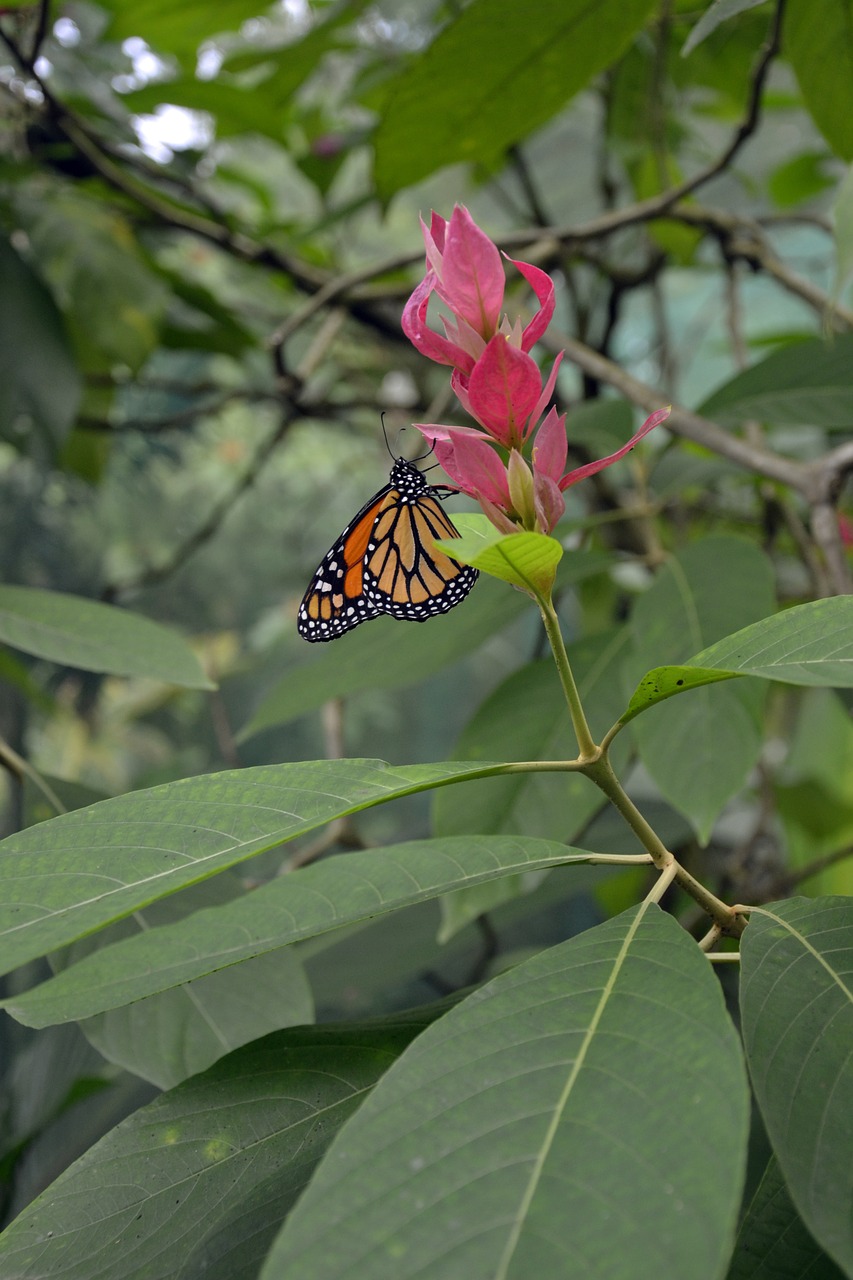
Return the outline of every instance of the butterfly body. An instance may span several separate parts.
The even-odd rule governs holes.
[[[420,622],[452,608],[468,594],[478,575],[476,569],[458,563],[434,545],[436,540],[460,536],[440,504],[441,489],[429,485],[421,471],[407,459],[396,459],[387,485],[377,492],[350,522],[320,564],[300,605],[297,621],[299,633],[308,641],[328,641],[341,635],[368,619],[385,613],[399,619]]]

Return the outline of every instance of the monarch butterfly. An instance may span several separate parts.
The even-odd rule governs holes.
[[[420,622],[454,607],[467,595],[479,575],[477,569],[460,564],[434,545],[434,540],[461,536],[439,503],[444,492],[437,486],[430,486],[419,468],[402,457],[394,461],[388,482],[359,511],[322,560],[299,607],[297,623],[299,633],[309,642],[333,640],[366,620],[385,613],[399,619]]]

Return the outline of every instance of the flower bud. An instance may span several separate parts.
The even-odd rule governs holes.
[[[528,465],[518,450],[511,449],[507,465],[508,485],[513,509],[525,528],[531,530],[535,528],[536,518],[533,475]]]

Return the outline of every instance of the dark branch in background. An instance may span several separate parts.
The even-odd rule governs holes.
[[[101,592],[102,599],[109,601],[158,583],[171,576],[217,533],[225,519],[241,497],[255,482],[270,458],[296,421],[312,412],[314,407],[301,398],[302,385],[324,357],[343,319],[343,313],[337,313],[333,323],[327,322],[294,373],[282,380],[282,407],[280,420],[276,428],[256,451],[250,463],[229,491],[212,508],[207,517],[182,544],[176,547],[166,561],[144,570],[132,579],[106,585]]]
[[[33,65],[39,56],[41,48],[47,34],[50,17],[50,0],[40,0],[38,7],[38,15],[32,45],[31,61]]]
[[[819,555],[791,502],[770,480],[759,481],[759,491],[764,510],[765,534],[772,545],[780,519],[787,528],[807,570],[816,596],[821,597],[831,594],[831,588]],[[741,372],[748,367],[747,347],[742,328],[742,313],[737,265],[726,257],[724,264],[726,285],[726,317],[735,368]],[[759,448],[765,448],[765,438],[762,426],[756,421],[746,421],[744,425],[744,432],[749,443]]]
[[[542,227],[550,225],[550,219],[547,215],[541,196],[534,181],[523,150],[519,145],[511,147],[509,153],[511,162],[527,201],[532,221]]]
[[[117,434],[128,432],[153,435],[191,425],[200,419],[218,414],[230,403],[239,402],[248,403],[269,402],[280,404],[281,395],[272,391],[251,390],[229,390],[204,403],[195,403],[162,418],[111,420],[85,415],[78,415],[75,425],[79,428],[100,433]]]
[[[379,333],[401,342],[398,317],[383,306],[409,293],[408,285],[377,286],[376,279],[421,260],[421,253],[399,255],[372,266],[335,278],[297,256],[229,227],[218,217],[208,217],[174,202],[127,171],[128,161],[118,160],[77,115],[58,102],[36,72],[33,64],[3,35],[15,58],[41,89],[47,109],[62,132],[108,184],[166,226],[182,229],[212,242],[237,257],[282,273],[311,297],[272,334],[268,340],[282,392],[289,401],[278,429],[260,450],[237,487],[166,566],[150,570],[136,583],[113,587],[114,592],[162,579],[213,534],[238,496],[249,487],[296,415],[305,410],[288,374],[283,349],[288,339],[324,308],[335,302]],[[779,48],[784,0],[777,0],[769,33],[752,74],[745,115],[720,155],[692,177],[651,198],[603,214],[577,227],[529,229],[501,237],[502,248],[531,247],[534,261],[558,260],[567,251],[591,258],[591,242],[663,216],[700,227],[717,238],[729,260],[741,259],[764,271],[839,326],[853,327],[853,311],[831,302],[823,292],[789,271],[769,248],[759,221],[683,203],[684,199],[724,171],[758,127],[762,96],[770,66]],[[841,483],[853,463],[842,448],[809,465],[793,461],[731,435],[712,422],[676,406],[669,423],[671,430],[765,477],[792,487],[813,507],[813,535],[821,547],[835,591],[850,590],[850,578],[838,530],[834,506]],[[566,336],[561,344],[587,378],[607,383],[649,411],[661,406],[665,398],[589,347]],[[618,284],[618,274],[602,260],[598,268]],[[539,217],[543,211],[534,191],[525,189]]]
[[[232,488],[213,506],[204,522],[181,544],[175,548],[167,559],[142,571],[133,578],[105,584],[101,592],[101,599],[110,602],[166,580],[181,568],[189,558],[215,535],[238,500],[255,482],[270,457],[301,413],[294,405],[282,409],[280,421],[273,433],[257,450],[248,466]]]

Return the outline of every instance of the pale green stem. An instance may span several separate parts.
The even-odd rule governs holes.
[[[584,772],[603,792],[622,816],[649,854],[658,870],[662,871],[675,861],[674,856],[666,847],[626,793],[615,774],[607,756],[603,755],[585,766]]]
[[[32,765],[22,757],[4,740],[0,737],[0,764],[21,781],[28,778],[37,789],[43,794],[57,814],[66,813],[66,808],[49,785]]]
[[[596,760],[601,753],[593,740],[573,675],[556,613],[551,599],[539,596],[538,602],[543,622],[569,709],[579,748],[579,761],[583,763]]]
[[[643,846],[649,853],[656,867],[663,873],[672,865],[674,880],[711,918],[728,936],[740,936],[746,924],[738,912],[719,899],[685,869],[665,846],[621,786],[606,755],[585,765],[582,771],[601,789],[637,836]]]
[[[537,600],[572,719],[579,746],[579,756],[574,768],[586,775],[608,798],[635,834],[658,870],[666,874],[651,892],[662,894],[672,879],[698,903],[720,929],[730,935],[741,935],[744,925],[743,919],[698,881],[676,860],[624,790],[611,765],[606,749],[613,735],[613,731],[601,746],[593,740],[570,665],[556,612],[550,599],[537,595]]]
[[[662,870],[656,882],[646,896],[645,901],[650,902],[659,903],[666,891],[672,883],[676,875],[679,865],[675,859],[674,859]]]

